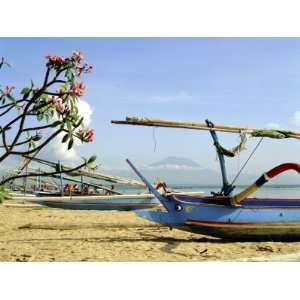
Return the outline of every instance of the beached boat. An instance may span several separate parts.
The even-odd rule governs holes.
[[[162,206],[160,202],[156,198],[153,194],[135,194],[113,195],[88,195],[66,196],[59,197],[55,196],[47,196],[46,194],[41,197],[26,197],[25,200],[33,203],[50,207],[55,208],[67,209],[76,210],[112,210],[125,211],[145,209],[160,207]],[[173,192],[169,195],[179,196],[184,194],[180,192]],[[201,195],[197,192],[195,192],[190,195]]]
[[[153,195],[149,194],[135,194],[131,195],[110,195],[78,196],[66,196],[60,197],[54,196],[32,197],[30,200],[27,196],[26,201],[54,208],[68,209],[75,210],[116,210],[125,211],[141,209],[149,208],[153,208],[161,205],[159,201]]]
[[[300,132],[263,129],[252,129],[229,126],[214,126],[209,120],[205,123],[179,122],[153,119],[128,118],[124,121],[112,121],[112,123],[137,125],[205,130],[209,131],[213,139],[218,154],[223,182],[222,191],[208,195],[196,195],[186,194],[176,195],[160,193],[150,183],[136,168],[128,159],[127,161],[139,178],[145,183],[149,190],[161,203],[164,207],[154,210],[143,210],[135,212],[141,217],[170,227],[217,237],[239,239],[273,239],[300,238],[300,199],[276,198],[254,198],[250,197],[257,189],[274,177],[286,171],[293,170],[300,173],[300,164],[294,163],[288,163],[280,165],[263,174],[251,185],[240,193],[233,195],[234,185],[228,183],[226,172],[224,156],[233,156],[243,149],[247,135],[261,138],[257,146],[251,154],[250,159],[264,137],[275,138],[300,138]],[[236,132],[241,134],[241,143],[230,151],[220,145],[215,131],[230,132]]]

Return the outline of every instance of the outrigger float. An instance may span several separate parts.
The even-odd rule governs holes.
[[[209,195],[196,195],[184,194],[176,195],[161,193],[143,176],[131,162],[126,160],[136,174],[145,184],[153,195],[159,200],[163,207],[153,210],[140,210],[136,212],[139,216],[148,220],[174,228],[217,237],[235,239],[274,239],[300,238],[300,199],[274,198],[251,198],[252,194],[263,185],[281,173],[291,170],[300,173],[300,163],[288,163],[282,164],[261,175],[253,184],[238,194],[233,194],[235,186],[228,183],[225,165],[225,156],[233,157],[243,149],[248,136],[261,137],[260,143],[264,137],[281,139],[290,138],[300,139],[300,132],[266,129],[244,128],[220,125],[215,125],[206,119],[206,123],[184,122],[133,117],[128,117],[123,121],[111,121],[116,124],[179,128],[202,130],[208,130],[212,137],[219,159],[223,184],[220,192]],[[241,137],[241,143],[231,150],[226,149],[220,145],[216,131],[238,133]]]

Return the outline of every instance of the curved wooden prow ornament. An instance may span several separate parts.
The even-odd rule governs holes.
[[[231,198],[230,197],[230,202],[233,206],[238,205],[250,195],[257,191],[258,187],[259,188],[274,177],[282,173],[290,170],[294,170],[298,172],[300,175],[300,164],[294,163],[285,163],[277,166],[265,173],[260,177],[251,185],[243,191],[236,195]]]

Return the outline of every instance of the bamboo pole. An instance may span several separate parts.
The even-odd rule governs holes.
[[[115,176],[109,175],[101,173],[92,173],[88,171],[84,170],[81,169],[70,173],[68,173],[68,175],[73,176],[85,176],[87,177],[105,181],[113,183],[117,183],[134,186],[145,187],[145,185],[141,182],[136,180]],[[53,162],[47,160],[36,158],[30,158],[34,161],[47,165],[51,167],[56,168],[57,164]],[[71,168],[64,165],[61,165],[62,171],[66,170],[66,171],[71,169]]]
[[[202,123],[186,121],[178,121],[162,119],[153,118],[137,117],[126,117],[126,120],[112,120],[111,123],[116,124],[129,125],[148,126],[161,127],[178,128],[200,130],[213,130],[206,123]],[[222,125],[214,125],[213,129],[214,131],[225,132],[237,133],[244,132],[251,134],[256,131],[263,130],[272,130],[272,129],[250,128],[234,126]],[[279,132],[288,134],[289,137],[293,138],[300,139],[300,131],[291,131],[274,129]]]

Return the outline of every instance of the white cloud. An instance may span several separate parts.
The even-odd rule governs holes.
[[[77,160],[81,156],[78,152],[78,148],[82,144],[78,139],[74,139],[74,144],[72,148],[73,149],[68,150],[67,147],[68,147],[68,143],[61,143],[61,140],[65,133],[62,133],[56,137],[50,144],[47,150],[47,157],[49,154],[49,156],[52,160],[71,161]],[[84,101],[86,100],[78,100],[78,111],[80,116],[84,117],[83,123],[86,128],[91,123],[91,119],[93,112],[88,102]]]
[[[279,129],[282,127],[277,123],[271,122],[266,124],[266,128],[273,129]]]
[[[93,113],[92,109],[89,104],[89,103],[84,100],[79,99],[77,105],[79,113],[80,116],[84,117],[84,118],[83,122],[84,126],[89,126],[89,125],[91,122],[91,118]]]
[[[292,123],[297,126],[300,126],[300,111],[296,111],[293,116],[292,119]]]
[[[51,158],[55,160],[67,161],[71,161],[75,160],[78,156],[76,150],[75,151],[76,145],[74,145],[72,149],[69,150],[67,149],[68,143],[61,144],[61,140],[65,133],[61,133],[51,142],[49,147],[50,153]]]

